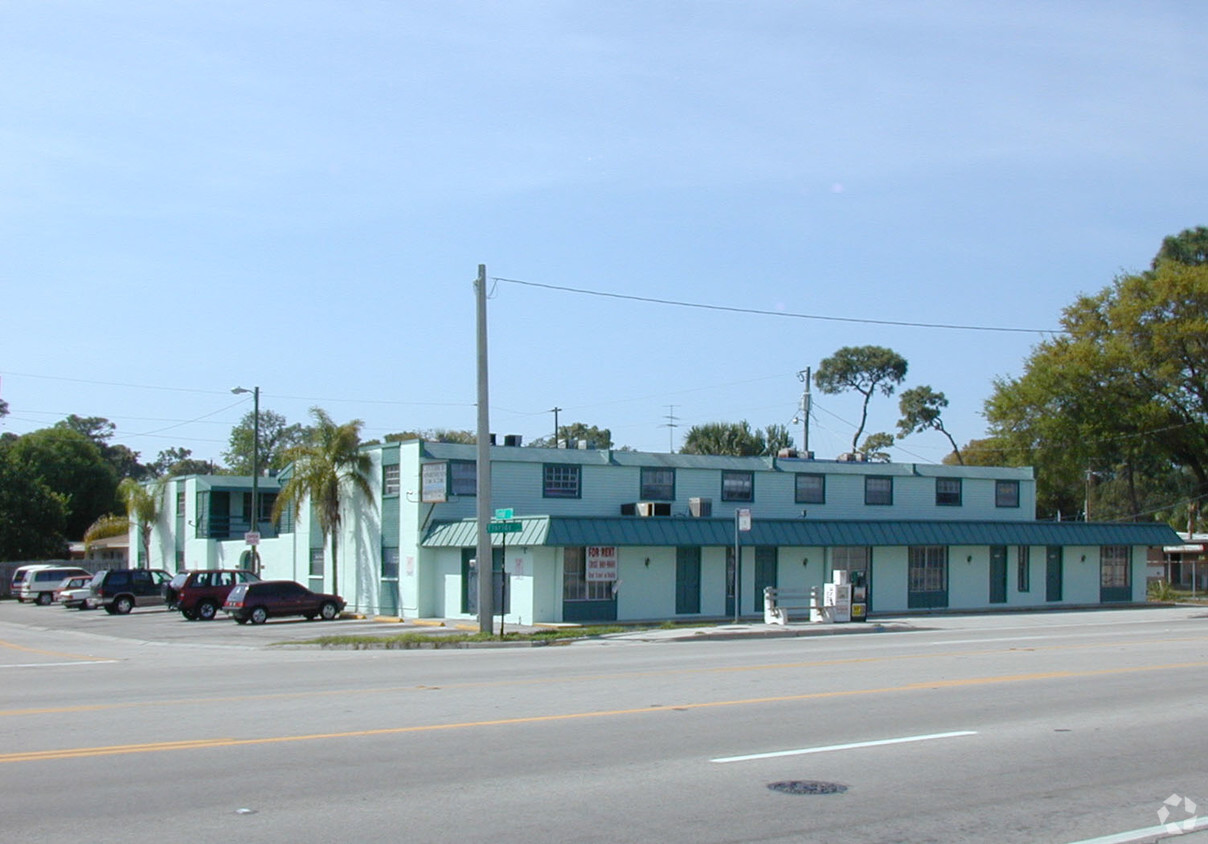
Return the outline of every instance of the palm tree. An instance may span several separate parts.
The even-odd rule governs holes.
[[[131,478],[123,478],[118,487],[119,498],[125,503],[128,519],[138,524],[143,554],[138,567],[150,567],[150,547],[152,530],[160,515],[160,498],[165,487],[162,481],[147,486]]]
[[[310,410],[315,424],[306,443],[290,450],[293,470],[274,503],[273,518],[275,522],[288,505],[296,518],[304,501],[309,500],[319,524],[325,545],[329,536],[331,541],[332,591],[338,594],[338,541],[345,491],[360,492],[367,501],[372,502],[372,490],[368,479],[371,463],[369,455],[359,451],[362,421],[357,419],[338,426],[322,408],[315,407]]]

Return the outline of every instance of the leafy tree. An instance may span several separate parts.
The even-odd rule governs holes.
[[[149,475],[153,478],[170,477],[177,477],[197,474],[202,475],[214,473],[214,467],[210,462],[193,458],[191,449],[175,447],[159,451],[158,458],[147,466]]]
[[[153,528],[160,516],[162,496],[166,487],[162,481],[147,485],[126,477],[119,486],[119,494],[125,506],[128,519],[138,526],[142,555],[138,562],[139,567],[148,567],[150,559],[150,546]]]
[[[766,427],[762,435],[765,443],[763,454],[776,455],[783,449],[793,448],[794,441],[786,426],[773,424]]]
[[[860,448],[860,453],[864,454],[867,460],[878,462],[890,462],[890,455],[887,450],[894,445],[894,438],[891,434],[884,432],[868,434]]]
[[[904,379],[908,368],[908,362],[895,352],[885,347],[868,345],[857,347],[844,347],[838,350],[830,357],[823,360],[814,375],[814,383],[823,393],[835,395],[852,389],[863,396],[861,419],[852,440],[852,452],[858,451],[857,445],[866,425],[870,400],[875,393],[879,392],[888,397]]]
[[[64,557],[67,547],[65,536],[67,506],[64,496],[53,491],[38,477],[31,473],[23,463],[11,453],[15,439],[0,440],[0,561],[31,560]]]
[[[600,449],[610,449],[614,446],[610,429],[593,426],[589,426],[584,423],[578,422],[558,427],[557,438],[549,437],[536,438],[528,444],[533,447],[557,448],[559,439],[569,444],[576,441],[585,441]]]
[[[1097,294],[1081,296],[1063,311],[1064,334],[1036,345],[1019,378],[998,380],[985,409],[992,437],[1005,445],[1014,464],[1038,467],[1038,495],[1049,512],[1081,510],[1088,496],[1087,473],[1125,493],[1114,500],[1127,502],[1123,512],[1100,511],[1098,518],[1113,515],[1135,517],[1145,513],[1168,510],[1181,491],[1180,475],[1190,478],[1196,498],[1208,497],[1208,327],[1208,269],[1193,246],[1201,237],[1197,230],[1166,241],[1151,271],[1123,276]],[[1165,478],[1158,490],[1146,481]],[[1187,256],[1188,264],[1172,258],[1176,254]]]
[[[928,430],[935,430],[943,434],[950,441],[957,463],[963,465],[964,461],[956,442],[944,426],[941,416],[942,410],[948,406],[948,401],[943,393],[934,391],[928,386],[918,386],[905,391],[899,396],[899,406],[901,417],[897,424],[899,430],[898,439],[902,439],[913,433],[921,433]]]
[[[747,420],[736,423],[716,422],[693,426],[687,433],[680,451],[684,454],[751,456],[774,454],[782,447],[792,447],[792,439],[784,426],[769,426],[765,432],[753,431]]]
[[[1208,228],[1202,226],[1182,231],[1179,235],[1164,238],[1161,248],[1153,260],[1151,268],[1156,270],[1161,262],[1170,260],[1187,265],[1202,265],[1208,262]]]
[[[116,470],[102,455],[99,447],[85,435],[75,430],[57,426],[32,432],[13,440],[9,446],[11,457],[22,471],[39,480],[51,491],[61,496],[65,506],[65,532],[68,537],[82,537],[90,524],[99,516],[116,508],[118,479]]]
[[[359,492],[365,501],[372,502],[372,492],[368,478],[371,466],[370,455],[359,451],[362,420],[353,420],[338,426],[322,408],[314,407],[311,411],[315,423],[306,442],[291,449],[288,455],[292,465],[291,473],[275,500],[272,517],[276,522],[288,506],[296,518],[303,503],[308,500],[319,525],[325,543],[331,538],[332,591],[338,593],[338,540],[346,494]]]
[[[123,444],[115,444],[111,442],[116,430],[116,425],[105,417],[82,417],[72,414],[55,424],[54,428],[73,431],[83,435],[96,444],[105,460],[112,465],[119,479],[127,477],[141,479],[147,476],[147,468],[139,462],[140,455]]]
[[[1,418],[9,414],[9,407],[7,401],[0,399],[0,418]]]
[[[259,467],[262,471],[268,469],[281,470],[289,463],[288,452],[306,441],[310,430],[298,423],[290,425],[284,416],[261,407],[259,425]],[[231,431],[228,450],[222,454],[230,473],[238,475],[251,475],[253,471],[253,450],[256,439],[255,422],[255,411],[249,411]]]

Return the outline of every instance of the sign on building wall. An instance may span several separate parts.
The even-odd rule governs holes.
[[[448,464],[444,462],[432,462],[423,464],[421,468],[421,501],[426,502],[447,502],[448,478]]]
[[[602,582],[615,581],[617,577],[617,550],[615,546],[587,546],[586,551],[586,581],[591,582]]]

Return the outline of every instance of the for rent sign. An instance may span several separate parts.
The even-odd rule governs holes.
[[[615,546],[588,546],[586,550],[586,581],[591,582],[598,582],[615,581],[617,577],[617,550]]]

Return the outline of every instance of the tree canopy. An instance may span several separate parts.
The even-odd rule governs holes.
[[[693,426],[687,433],[680,451],[684,454],[745,456],[774,455],[782,448],[792,447],[793,441],[784,425],[770,425],[763,431],[753,430],[745,419],[738,423],[716,422]]]
[[[271,410],[261,408],[259,414],[259,467],[262,471],[283,469],[289,462],[288,451],[306,442],[309,430],[299,423],[289,424],[284,416]],[[250,410],[230,432],[229,447],[222,455],[229,472],[238,475],[251,475],[253,471],[253,446],[256,441],[255,412]]]
[[[948,406],[948,401],[944,393],[935,391],[931,387],[923,385],[903,391],[899,397],[899,407],[901,418],[897,424],[899,430],[898,439],[902,439],[911,434],[934,430],[943,434],[949,441],[952,446],[956,462],[963,465],[964,461],[957,443],[945,427],[941,418],[942,410]]]
[[[63,529],[69,538],[81,538],[87,529],[99,516],[113,511],[118,505],[117,497],[118,475],[112,464],[105,460],[98,445],[84,434],[70,428],[57,426],[28,433],[10,442],[7,448],[11,458],[19,469],[44,484],[46,488],[60,496],[64,506],[66,519]]]
[[[610,429],[591,426],[581,422],[577,422],[567,425],[559,426],[556,440],[553,436],[534,439],[527,444],[532,447],[539,447],[554,448],[558,447],[558,441],[562,441],[568,444],[578,441],[584,441],[599,449],[609,449],[614,447],[613,441]]]
[[[823,360],[814,374],[814,383],[822,393],[836,394],[852,390],[863,396],[861,419],[852,439],[851,451],[857,453],[859,442],[867,423],[869,404],[873,395],[878,392],[887,397],[893,394],[896,386],[902,383],[907,373],[908,363],[902,356],[885,347],[868,345],[840,348],[831,356]]]
[[[66,557],[67,543],[65,538],[67,509],[65,496],[52,490],[40,477],[30,472],[22,460],[17,459],[11,452],[18,439],[0,439],[0,561],[31,560]]]
[[[1047,515],[1080,511],[1096,496],[1095,518],[1143,518],[1155,513],[1180,521],[1179,503],[1189,486],[1195,499],[1208,496],[1208,288],[1208,264],[1202,263],[1208,232],[1198,228],[1166,240],[1150,271],[1121,276],[1098,293],[1081,296],[1062,312],[1063,334],[1035,346],[1020,377],[997,380],[985,408],[995,446],[1012,464],[1037,466],[1039,507]]]

